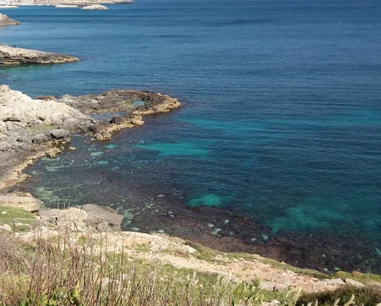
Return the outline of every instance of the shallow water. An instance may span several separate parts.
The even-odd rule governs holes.
[[[80,63],[42,67],[0,68],[0,81],[33,96],[94,93],[113,88],[132,88],[163,92],[177,97],[185,103],[182,109],[166,115],[147,117],[145,127],[121,132],[109,143],[85,144],[83,138],[74,138],[73,143],[79,150],[66,153],[56,160],[42,160],[27,171],[35,175],[27,186],[50,205],[66,203],[107,203],[121,210],[147,205],[161,195],[190,206],[217,206],[271,227],[273,233],[285,231],[294,232],[307,236],[341,234],[364,243],[381,243],[381,73],[381,58],[379,48],[381,44],[381,4],[372,0],[329,1],[295,0],[245,1],[138,0],[135,5],[114,5],[107,11],[86,11],[45,7],[27,7],[7,12],[9,16],[22,22],[20,26],[0,29],[2,43],[76,55],[81,59]],[[132,220],[126,227],[139,228]]]

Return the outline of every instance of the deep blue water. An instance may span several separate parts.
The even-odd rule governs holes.
[[[102,189],[94,182],[94,178],[113,176],[113,185],[123,186],[125,180],[133,178],[136,185],[154,189],[157,194],[166,192],[188,205],[214,205],[250,217],[255,221],[272,227],[273,231],[292,231],[305,234],[337,232],[381,242],[381,2],[374,0],[262,0],[210,1],[192,0],[137,0],[135,5],[114,5],[107,11],[87,11],[46,7],[27,7],[5,12],[11,17],[22,22],[20,26],[0,28],[0,42],[13,45],[75,55],[81,59],[80,63],[42,67],[35,66],[0,69],[0,82],[33,96],[96,93],[113,88],[132,88],[163,92],[179,98],[185,104],[182,109],[169,114],[147,118],[145,127],[119,133],[109,144],[84,145],[81,139],[73,139],[79,151],[63,154],[57,161],[42,160],[29,170],[36,176],[31,184],[33,191],[48,202],[65,201],[78,203],[99,202],[129,207],[122,199],[133,190],[125,189],[108,193],[107,182]]]

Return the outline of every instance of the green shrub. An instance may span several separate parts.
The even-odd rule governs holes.
[[[345,286],[334,291],[330,291],[326,292],[310,294],[305,294],[301,296],[296,304],[298,306],[306,305],[310,303],[314,304],[317,300],[319,305],[323,306],[327,305],[332,306],[338,299],[339,301],[337,305],[340,306],[345,305],[354,295],[354,303],[357,305],[374,306],[381,302],[381,293],[380,289],[366,287],[360,288],[349,286]]]

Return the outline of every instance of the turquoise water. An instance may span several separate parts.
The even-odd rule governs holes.
[[[270,227],[273,234],[284,232],[294,232],[308,237],[316,235],[344,235],[343,246],[357,240],[365,244],[381,244],[381,58],[379,48],[381,44],[381,3],[370,0],[329,1],[297,0],[239,1],[139,0],[135,5],[114,5],[107,11],[87,11],[46,7],[26,7],[6,12],[9,16],[20,21],[20,26],[0,29],[0,42],[24,47],[71,54],[80,57],[80,63],[42,67],[0,68],[0,81],[33,96],[95,93],[114,88],[131,88],[162,92],[179,98],[183,103],[182,109],[169,114],[145,118],[145,127],[119,133],[110,143],[85,144],[81,138],[72,140],[79,150],[63,154],[59,160],[42,160],[29,170],[34,176],[28,188],[54,206],[59,201],[81,204],[90,202],[105,203],[128,210],[130,204],[123,200],[134,194],[152,199],[161,194],[188,206],[216,206]],[[141,226],[132,222],[127,228]]]

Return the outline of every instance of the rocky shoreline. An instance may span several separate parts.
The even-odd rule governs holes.
[[[123,129],[143,125],[142,115],[161,113],[180,107],[181,103],[177,100],[166,95],[132,90],[113,90],[97,95],[74,96],[66,95],[61,98],[49,96],[42,96],[37,99],[33,99],[19,91],[12,90],[6,85],[1,85],[0,91],[0,206],[21,208],[27,211],[39,213],[42,221],[50,223],[54,222],[58,225],[74,225],[76,229],[84,229],[90,226],[99,230],[121,230],[122,217],[109,207],[89,204],[84,206],[80,209],[72,207],[69,211],[53,210],[40,211],[41,201],[33,197],[30,193],[13,191],[12,187],[28,178],[22,171],[41,157],[55,158],[58,153],[62,152],[70,140],[71,134],[80,133],[92,136],[94,140],[106,140],[111,138],[113,132]],[[101,120],[95,120],[90,114],[103,114],[117,111],[118,115]]]
[[[2,14],[0,14],[0,26],[17,25],[21,23],[17,21],[10,18],[6,15]]]
[[[82,133],[95,141],[109,140],[114,132],[144,124],[143,116],[150,114],[164,113],[182,106],[178,100],[162,94],[130,90],[111,90],[103,93],[78,96],[65,95],[59,98],[52,96],[41,96],[33,99],[4,85],[0,89],[0,205],[6,200],[30,211],[36,211],[36,198],[15,186],[29,177],[22,171],[39,158],[46,156],[53,158],[64,149],[75,150],[69,143],[72,133]],[[228,212],[211,207],[190,208],[169,196],[156,197],[158,191],[148,190],[143,186],[135,186],[136,196],[140,198],[156,196],[155,204],[134,217],[133,223],[139,226],[140,231],[151,233],[163,228],[167,234],[198,242],[225,252],[246,252],[276,259],[300,267],[306,267],[334,272],[336,267],[346,270],[356,270],[365,271],[371,265],[375,272],[380,270],[377,263],[379,259],[375,251],[375,246],[370,245],[366,248],[355,241],[349,244],[350,237],[334,236],[306,237],[292,233],[272,233],[270,228],[255,223],[248,218],[238,216]],[[126,185],[134,185],[134,177],[127,178]],[[114,186],[109,192],[118,192],[118,186]],[[337,245],[345,246],[345,251]],[[218,230],[218,235],[214,234],[214,230]]]
[[[12,6],[51,6],[72,7],[73,5],[78,6],[94,5],[101,4],[129,4],[134,3],[134,0],[13,0],[12,2]]]
[[[79,133],[89,136],[92,140],[102,141],[111,139],[112,134],[126,128],[144,125],[143,116],[152,114],[165,113],[180,107],[181,103],[176,99],[163,94],[131,90],[112,90],[99,94],[91,94],[80,96],[65,95],[59,98],[52,96],[41,96],[33,99],[19,91],[13,90],[3,84],[0,88],[0,205],[7,204],[34,212],[39,210],[41,203],[30,194],[14,188],[17,184],[26,180],[29,176],[23,173],[24,169],[43,156],[54,158],[65,149],[76,150],[69,145],[72,134]],[[134,223],[139,224],[139,229],[144,232],[154,232],[159,229],[164,229],[167,234],[195,241],[222,251],[247,252],[269,257],[301,267],[307,267],[332,272],[337,269],[366,271],[371,265],[374,272],[381,272],[377,251],[381,246],[371,245],[365,248],[362,243],[350,242],[350,238],[337,235],[314,237],[304,237],[294,233],[272,233],[270,228],[255,223],[248,218],[237,216],[231,213],[211,207],[189,208],[176,200],[164,197],[156,199],[154,208],[134,217]],[[58,55],[44,52],[5,46],[0,46],[0,54],[3,59],[3,64],[49,64],[76,61],[74,57]],[[343,243],[345,253],[337,246]],[[146,190],[142,190],[140,198],[145,196]],[[135,186],[139,196],[141,187]],[[103,224],[99,228],[108,228]],[[132,177],[130,184],[134,184]],[[170,219],[176,216],[176,220]]]
[[[68,95],[58,98],[50,96],[43,96],[33,99],[19,91],[12,90],[6,85],[1,85],[0,91],[0,169],[2,174],[0,178],[0,190],[10,187],[24,178],[21,171],[35,160],[43,156],[48,156],[54,158],[57,153],[63,150],[65,145],[70,141],[71,133],[86,133],[98,140],[109,140],[113,132],[126,128],[143,125],[142,115],[167,112],[182,105],[178,100],[162,94],[128,90],[113,90],[97,95],[88,95],[76,97]],[[112,113],[116,112],[119,114],[102,120],[96,120],[89,115],[93,114]]]
[[[22,48],[18,48],[14,46],[0,45],[0,64],[5,65],[20,65],[37,64],[44,65],[66,63],[76,62],[80,60],[73,56],[35,50],[26,49]]]

